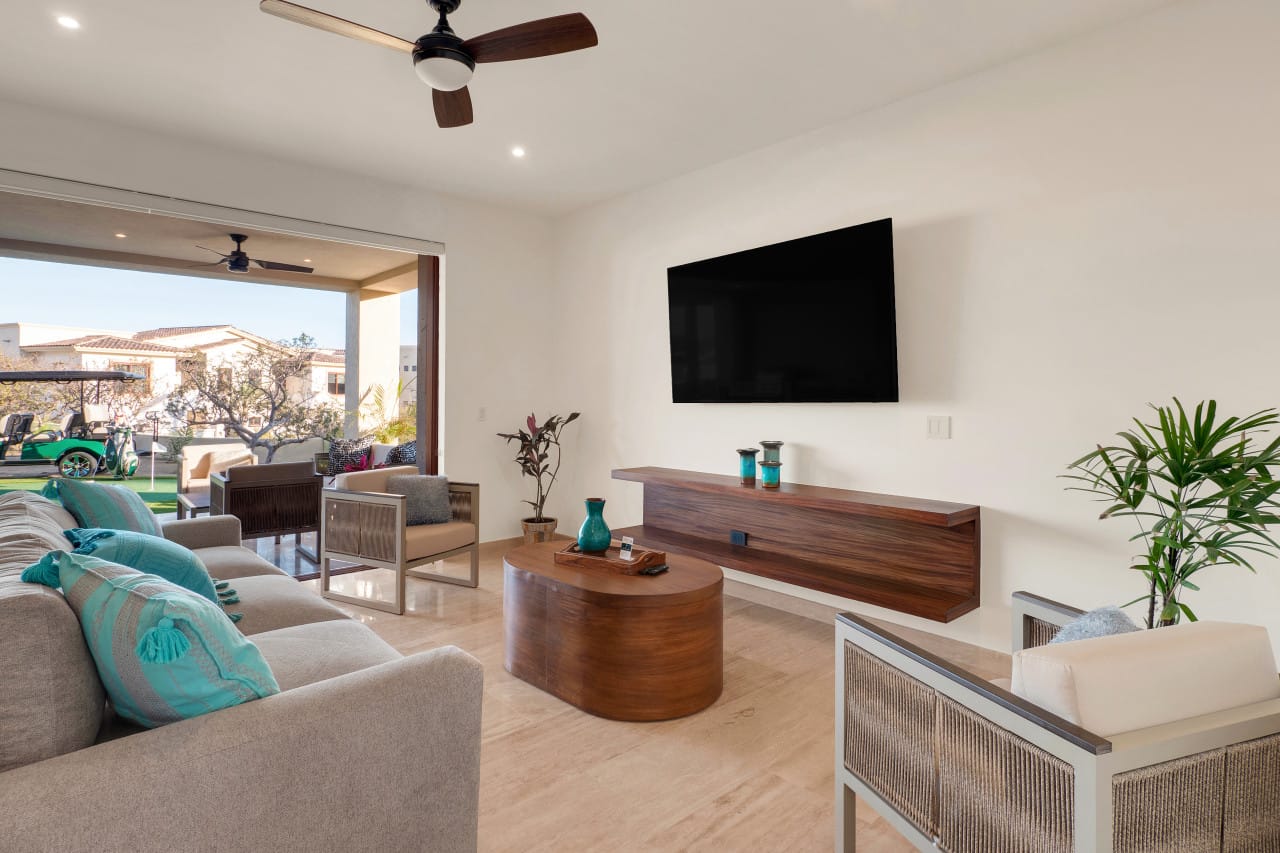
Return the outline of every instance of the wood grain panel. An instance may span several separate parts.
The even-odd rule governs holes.
[[[729,544],[731,529],[748,533],[748,548],[807,562],[824,563],[856,573],[938,588],[952,593],[970,592],[973,582],[966,569],[971,565],[970,547],[974,521],[952,528],[925,526],[913,522],[875,518],[850,517],[834,511],[780,506],[747,493],[736,495],[685,491],[677,487],[649,484],[644,491],[644,525]]]
[[[643,468],[615,471],[615,477],[645,482],[644,525],[614,531],[615,536],[631,535],[639,544],[700,557],[734,569],[940,621],[949,621],[978,607],[980,600],[980,507],[785,483],[779,492],[741,486],[735,478],[666,469]],[[748,533],[747,546],[730,545],[730,530]]]

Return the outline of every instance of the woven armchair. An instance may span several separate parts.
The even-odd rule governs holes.
[[[448,523],[408,526],[406,496],[386,492],[388,477],[398,474],[417,474],[416,466],[398,466],[339,475],[334,478],[334,487],[324,489],[321,520],[321,593],[323,597],[402,615],[405,608],[407,576],[477,588],[479,577],[479,484],[449,481],[451,519]],[[396,572],[395,600],[389,602],[337,593],[330,589],[332,559]],[[470,572],[466,578],[423,570],[424,566],[461,554],[470,554]]]
[[[841,614],[836,621],[836,851],[855,851],[855,804],[859,796],[918,849],[958,853],[1095,852],[1196,853],[1203,851],[1280,851],[1280,698],[1107,737],[1098,736],[853,615]],[[1014,651],[1045,644],[1059,628],[1081,611],[1025,593],[1014,593]]]

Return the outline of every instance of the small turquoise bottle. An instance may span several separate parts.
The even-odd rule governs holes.
[[[764,489],[775,490],[780,488],[780,468],[782,463],[774,461],[765,461],[761,463],[762,475],[762,485]]]
[[[585,502],[587,516],[580,528],[577,539],[579,550],[585,553],[603,553],[609,548],[611,541],[611,532],[603,518],[603,510],[606,500],[599,498],[588,498]]]
[[[760,451],[756,448],[738,449],[740,457],[740,481],[741,485],[749,487],[754,487],[756,483],[756,454]]]

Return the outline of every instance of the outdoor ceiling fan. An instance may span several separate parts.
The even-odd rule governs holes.
[[[248,239],[247,235],[233,233],[228,236],[236,243],[236,247],[231,253],[223,253],[215,249],[198,245],[195,247],[220,255],[221,260],[208,266],[224,264],[228,272],[244,274],[249,272],[250,264],[255,265],[262,269],[302,273],[312,273],[315,268],[250,258],[242,248],[242,244]]]
[[[433,89],[433,103],[438,124],[442,128],[463,126],[473,122],[472,101],[467,87],[477,63],[498,62],[534,58],[569,52],[596,46],[598,42],[597,32],[584,14],[574,13],[527,22],[465,40],[456,35],[449,25],[447,16],[457,10],[463,0],[428,0],[429,5],[439,14],[439,22],[432,31],[413,42],[285,0],[260,0],[261,11],[291,21],[411,54],[418,77]]]

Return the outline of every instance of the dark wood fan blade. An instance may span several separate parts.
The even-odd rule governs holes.
[[[213,252],[221,257],[225,260],[228,256],[224,253],[218,250],[196,244],[195,247],[203,250]]]
[[[579,12],[534,21],[495,31],[466,40],[462,45],[478,63],[509,61],[533,58],[569,52],[596,46],[599,42],[596,30],[586,16]]]
[[[448,128],[463,126],[473,122],[473,111],[471,98],[467,86],[455,91],[449,92],[433,90],[433,102],[435,113],[439,127]]]
[[[297,23],[411,54],[414,48],[414,43],[363,25],[284,0],[260,0],[260,11]]]
[[[315,268],[282,263],[252,259],[250,260],[262,269],[302,273],[312,273]]]

